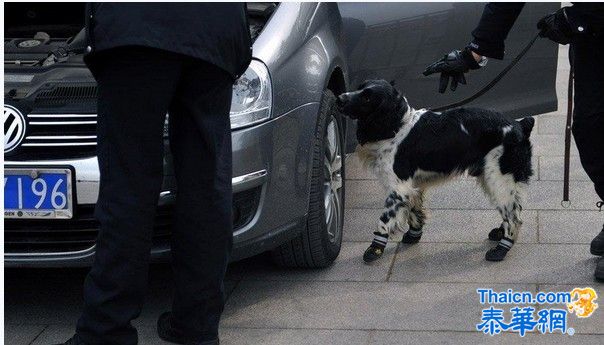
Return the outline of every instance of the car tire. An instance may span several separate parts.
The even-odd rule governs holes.
[[[345,189],[345,152],[343,124],[342,118],[335,105],[335,96],[329,89],[323,92],[315,133],[313,140],[311,182],[309,200],[309,209],[307,221],[299,236],[273,250],[273,259],[278,265],[288,267],[320,268],[329,266],[337,257],[340,252],[343,232]]]

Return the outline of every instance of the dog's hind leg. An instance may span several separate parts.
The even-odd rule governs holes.
[[[421,238],[423,231],[423,227],[426,221],[427,216],[423,205],[424,201],[424,195],[423,190],[412,196],[410,202],[410,207],[407,221],[409,226],[409,230],[404,234],[401,243],[412,244],[418,243]]]
[[[522,199],[525,183],[515,181],[513,174],[502,174],[499,165],[499,159],[503,151],[501,146],[492,150],[487,156],[485,160],[485,168],[484,173],[481,177],[485,190],[496,207],[501,216],[503,221],[501,227],[503,230],[503,235],[496,246],[487,252],[485,258],[489,261],[500,261],[504,259],[507,253],[512,247],[516,240],[522,224],[520,217],[522,206]]]
[[[408,219],[410,201],[410,197],[409,193],[400,194],[399,192],[393,191],[388,196],[385,202],[384,211],[380,217],[378,223],[377,230],[374,234],[374,238],[372,242],[365,252],[363,258],[364,261],[368,263],[376,260],[383,255],[384,249],[388,241],[389,237],[397,237],[397,234],[400,230],[397,224],[399,219]]]

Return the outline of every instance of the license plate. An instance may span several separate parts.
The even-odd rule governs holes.
[[[73,210],[72,170],[65,168],[5,168],[4,173],[4,218],[31,219],[68,219],[73,217]]]

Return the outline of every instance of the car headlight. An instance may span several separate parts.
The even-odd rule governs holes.
[[[261,62],[253,59],[245,72],[235,83],[233,87],[231,107],[230,114],[231,128],[236,129],[258,123],[269,119],[271,115],[272,95],[271,83],[269,73],[267,67]]]
[[[271,114],[272,96],[271,82],[267,67],[261,62],[256,60],[252,60],[248,68],[242,76],[238,78],[233,86],[230,114],[231,129],[235,129],[244,127],[258,123],[270,118]],[[168,138],[169,134],[169,114],[167,114],[164,125],[164,138]]]

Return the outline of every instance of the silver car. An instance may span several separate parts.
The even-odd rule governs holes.
[[[490,68],[472,74],[469,85],[452,94],[437,94],[437,78],[420,76],[424,67],[452,49],[464,46],[482,11],[481,3],[249,3],[250,32],[254,40],[252,64],[234,86],[231,114],[233,153],[234,260],[269,251],[279,265],[301,267],[325,267],[338,256],[342,239],[345,195],[345,157],[355,146],[355,124],[344,120],[334,106],[335,95],[354,88],[366,78],[394,79],[414,107],[438,106],[470,95],[492,78],[507,62],[492,61]],[[93,214],[99,186],[99,174],[96,157],[96,86],[80,55],[68,54],[52,61],[47,60],[48,53],[61,50],[83,25],[83,3],[46,4],[8,3],[5,7],[5,161],[4,165],[5,183],[5,266],[77,266],[91,264],[98,229]],[[556,110],[555,80],[557,63],[556,44],[543,40],[536,43],[530,52],[497,87],[473,104],[496,109],[514,118]],[[177,192],[171,168],[169,144],[166,139],[165,177],[156,216],[152,255],[153,260],[168,259],[172,204]],[[533,3],[527,5],[507,41],[508,60],[536,33],[535,24],[540,17],[559,8],[560,3]]]

